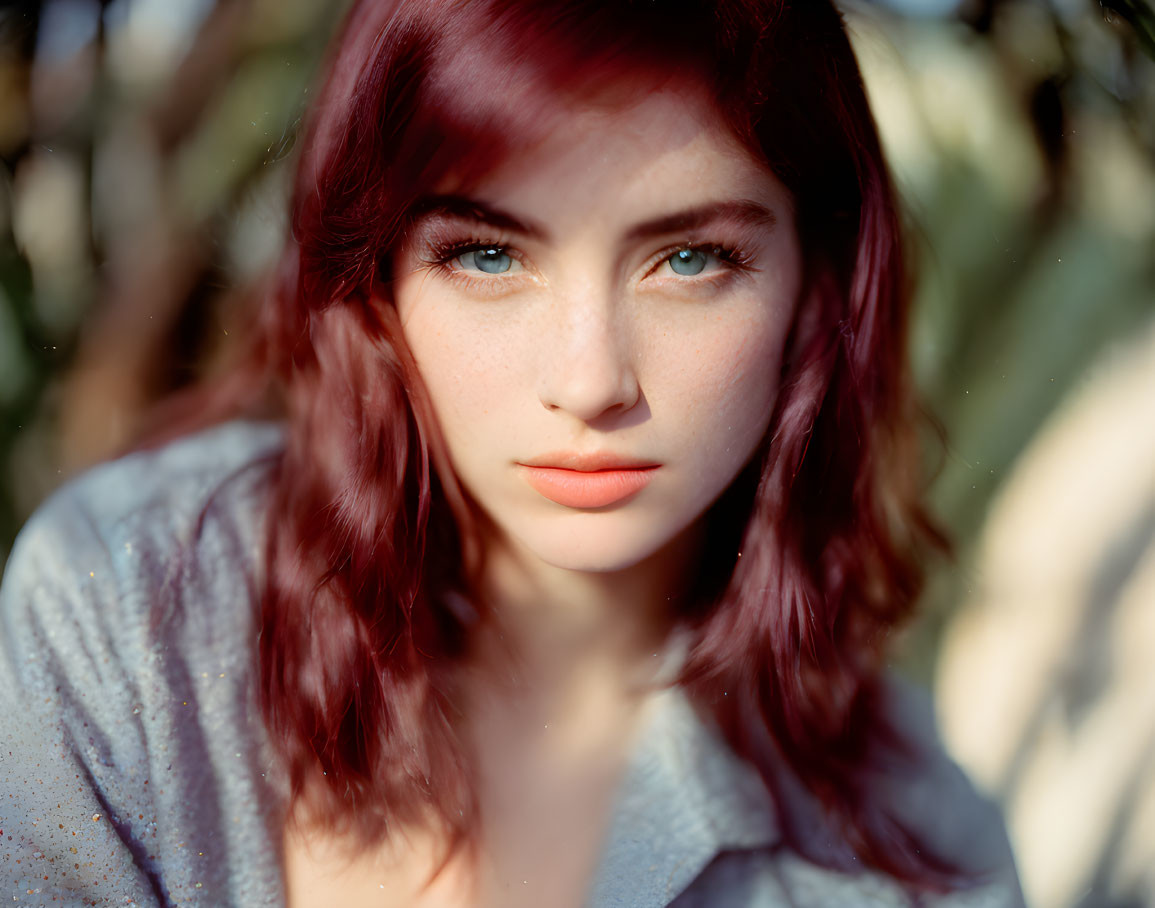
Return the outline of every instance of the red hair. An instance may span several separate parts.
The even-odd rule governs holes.
[[[827,0],[678,0],[674,2],[359,0],[351,10],[305,138],[286,253],[261,318],[254,363],[267,363],[289,409],[288,440],[275,483],[261,619],[260,658],[264,717],[289,770],[294,798],[305,798],[315,818],[348,828],[366,844],[407,823],[438,821],[459,841],[470,839],[477,822],[470,762],[455,734],[453,671],[470,625],[469,522],[389,300],[390,262],[414,206],[449,174],[467,181],[543,135],[573,105],[594,98],[616,104],[659,80],[688,78],[706,86],[737,137],[774,172],[792,194],[805,262],[806,304],[797,308],[770,430],[755,459],[705,517],[713,526],[691,623],[696,639],[680,683],[761,773],[781,805],[786,836],[797,850],[829,865],[874,867],[903,879],[927,882],[946,870],[890,812],[869,781],[885,755],[903,751],[884,718],[879,686],[882,643],[910,613],[921,583],[916,554],[937,539],[918,506],[912,412],[905,359],[907,293],[895,200],[856,63],[839,15]],[[790,784],[817,797],[842,848],[829,846],[792,819]],[[234,389],[252,379],[240,368]]]

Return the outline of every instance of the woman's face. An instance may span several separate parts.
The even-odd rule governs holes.
[[[602,572],[626,569],[661,551],[698,520],[746,464],[766,431],[776,396],[783,346],[800,288],[800,256],[789,195],[782,185],[732,138],[710,106],[690,92],[648,93],[636,106],[579,110],[532,151],[505,163],[463,196],[449,187],[413,224],[397,260],[395,298],[404,332],[430,396],[457,476],[495,528],[488,544],[507,545],[557,568]]]

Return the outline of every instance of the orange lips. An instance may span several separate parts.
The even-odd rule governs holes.
[[[642,490],[651,480],[657,467],[652,466],[633,468],[614,468],[586,471],[565,468],[522,465],[528,483],[533,489],[546,498],[566,507],[584,509],[601,508],[621,502]]]

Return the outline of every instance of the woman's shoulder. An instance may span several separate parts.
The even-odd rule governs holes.
[[[280,447],[280,430],[272,424],[229,423],[152,450],[140,451],[91,469],[54,493],[29,520],[16,539],[0,588],[0,674],[9,673],[10,689],[30,694],[71,688],[88,695],[104,690],[105,701],[89,704],[97,713],[167,665],[199,663],[212,654],[232,653],[252,633],[261,541],[271,463]]]
[[[946,751],[940,737],[931,694],[927,689],[891,672],[883,674],[878,689],[883,745],[863,783],[870,786],[871,796],[894,827],[895,834],[916,841],[923,852],[956,875],[958,882],[939,893],[923,892],[915,902],[920,905],[959,908],[1022,908],[1023,898],[1001,810],[991,799],[979,792]],[[823,870],[789,852],[783,852],[776,861],[777,876],[800,904],[846,904],[911,905],[910,894],[892,879],[872,872],[845,875]],[[806,825],[822,834],[836,835],[816,816]],[[848,900],[848,892],[859,893],[855,900]]]
[[[230,493],[244,496],[252,484],[241,479],[246,473],[255,478],[282,447],[283,430],[280,424],[236,421],[222,424],[156,448],[140,450],[90,468],[51,495],[29,520],[19,536],[13,555],[25,548],[44,544],[46,537],[64,533],[71,541],[81,541],[87,537],[110,538],[128,527],[135,529],[150,523],[173,529],[213,505],[222,487],[232,484]]]
[[[239,553],[250,554],[263,518],[264,496],[271,465],[281,445],[282,432],[278,424],[233,422],[178,440],[160,448],[139,451],[90,469],[55,492],[28,521],[17,538],[4,573],[4,613],[9,624],[34,603],[40,620],[50,620],[54,601],[74,610],[86,603],[103,602],[114,611],[104,617],[126,621],[134,611],[155,605],[156,593],[205,562],[222,560],[237,568]]]
[[[784,775],[776,796],[770,796],[754,768],[737,757],[707,715],[693,708],[682,691],[663,692],[636,751],[611,828],[611,838],[594,890],[592,904],[603,905],[753,906],[911,905],[911,894],[890,877],[868,871],[844,872],[828,868],[798,853],[785,842],[784,826],[811,831],[807,838],[838,840],[838,831],[829,827],[819,803]],[[1021,908],[1022,898],[1000,811],[976,790],[940,746],[929,695],[911,684],[889,676],[882,687],[889,724],[910,744],[902,762],[884,766],[871,781],[892,815],[974,883],[947,894],[924,894],[917,903],[944,908]]]
[[[666,893],[682,891],[672,905],[747,906],[912,905],[911,894],[893,879],[871,871],[845,872],[827,869],[789,847],[783,836],[784,825],[807,830],[819,838],[839,839],[817,801],[784,779],[775,797],[768,797],[752,767],[737,759],[714,727],[679,694],[672,694],[660,721],[651,723],[640,749],[646,758],[629,779],[624,811],[619,811],[611,850],[603,868],[600,904],[621,903],[621,893],[631,893],[628,903],[647,902],[632,895],[639,887]],[[889,675],[881,689],[887,721],[906,743],[900,759],[882,763],[870,782],[890,815],[969,882],[951,893],[919,895],[919,905],[947,908],[1022,908],[1022,894],[999,808],[979,793],[941,746],[929,694],[915,685]],[[639,866],[654,870],[651,881]]]
[[[976,875],[1013,872],[1013,858],[1001,811],[991,799],[978,791],[967,776],[946,751],[941,739],[932,698],[928,690],[892,674],[886,677],[883,688],[887,718],[909,752],[878,777],[886,801],[894,816],[917,835],[927,847],[961,869]]]
[[[266,783],[266,741],[254,704],[255,612],[262,532],[272,466],[282,441],[277,426],[235,423],[99,466],[61,488],[28,522],[13,548],[0,589],[0,823],[5,832],[0,870],[0,897],[32,890],[68,901],[79,893],[135,900],[136,904],[219,903],[223,893],[238,885],[252,897],[245,904],[275,904],[280,883],[269,827],[277,799]]]

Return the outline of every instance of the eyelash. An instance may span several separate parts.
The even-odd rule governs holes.
[[[442,269],[459,276],[467,273],[460,269],[451,267],[454,260],[463,255],[488,249],[500,249],[524,267],[524,263],[513,248],[506,241],[471,238],[467,240],[432,241],[428,253],[423,259],[425,265]],[[726,273],[740,273],[754,271],[752,257],[738,247],[707,243],[697,244],[683,244],[670,245],[647,260],[645,275],[649,276],[674,255],[683,250],[698,251],[713,255],[723,266]],[[692,276],[684,276],[686,280],[692,280]],[[475,279],[467,276],[467,280]]]
[[[646,273],[648,276],[677,253],[684,250],[702,252],[712,255],[725,267],[725,272],[748,272],[754,270],[752,266],[752,257],[742,250],[735,246],[725,246],[718,244],[678,244],[664,249],[649,260]]]
[[[433,267],[447,267],[457,258],[468,253],[497,248],[505,252],[517,261],[521,261],[506,242],[498,241],[488,241],[480,239],[470,239],[465,241],[457,240],[436,241],[431,242],[428,256],[424,258],[424,264]]]

